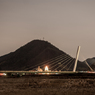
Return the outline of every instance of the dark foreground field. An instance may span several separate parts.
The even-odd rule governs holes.
[[[56,76],[52,78],[48,77],[44,76],[46,77],[40,76],[42,77],[38,76],[33,77],[29,76],[27,77],[22,77],[16,78],[18,77],[13,78],[12,76],[12,78],[8,77],[0,77],[0,95],[95,95],[95,79],[91,78],[69,78],[65,79],[65,78],[56,77]]]

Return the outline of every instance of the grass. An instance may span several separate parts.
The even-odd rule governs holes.
[[[33,77],[26,77],[14,78],[0,77],[0,95],[40,95],[38,94],[43,95],[94,95],[95,91],[95,79],[60,79],[54,78],[56,79],[52,78],[54,79],[47,78]]]

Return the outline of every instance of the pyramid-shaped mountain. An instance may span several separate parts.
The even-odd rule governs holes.
[[[12,52],[6,55],[0,57],[0,69],[3,70],[30,70],[34,69],[32,67],[36,65],[39,66],[40,66],[40,63],[42,63],[48,60],[54,59],[56,63],[56,64],[61,63],[56,60],[61,57],[57,57],[63,55],[63,57],[69,58],[71,61],[72,59],[71,64],[69,61],[67,60],[64,65],[68,64],[68,61],[71,66],[69,65],[69,66],[67,65],[68,68],[70,66],[70,68],[68,69],[72,70],[73,68],[75,59],[71,57],[71,56],[60,50],[56,47],[47,41],[39,40],[34,40],[16,50],[15,52]],[[86,70],[88,69],[86,65],[82,62],[78,61],[78,66],[77,70]],[[53,60],[52,62],[49,64],[52,64]],[[54,63],[53,65],[55,65]]]

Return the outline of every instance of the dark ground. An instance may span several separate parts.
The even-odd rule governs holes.
[[[37,76],[33,77],[29,76],[25,77],[25,76],[23,77],[18,77],[20,78],[14,77],[16,78],[6,77],[0,77],[0,95],[95,95],[95,77],[94,79],[92,78],[67,78],[67,79],[54,76],[56,77],[51,78],[47,76]]]

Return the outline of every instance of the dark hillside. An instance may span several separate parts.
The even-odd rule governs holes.
[[[86,60],[89,65],[93,65],[91,64],[95,63],[95,57],[91,58],[86,59]]]
[[[95,70],[95,62],[91,64],[91,67],[94,71]]]
[[[71,58],[72,60],[72,57],[71,57],[67,54],[64,52],[60,50],[50,43],[46,41],[40,40],[34,40],[32,41],[16,50],[16,51],[0,57],[0,66],[1,70],[29,70],[33,69],[31,67],[45,61],[55,57],[64,54],[62,55],[66,55],[66,56]],[[87,66],[81,62],[79,60],[78,65],[77,71],[78,69],[79,71],[82,67],[83,70],[87,69]],[[74,63],[71,67],[71,71],[73,68]]]
[[[86,62],[90,65],[93,70],[95,70],[95,57],[91,58],[86,59]]]
[[[34,40],[30,42],[24,46],[23,46],[15,51],[15,52],[5,55],[1,57],[0,58],[0,66],[2,70],[21,70],[21,68],[25,67],[24,68],[28,65],[35,65],[36,63],[44,61],[56,56],[63,54],[64,52],[61,51],[57,48],[49,43],[50,42],[39,40]],[[37,61],[36,59],[37,57]]]

